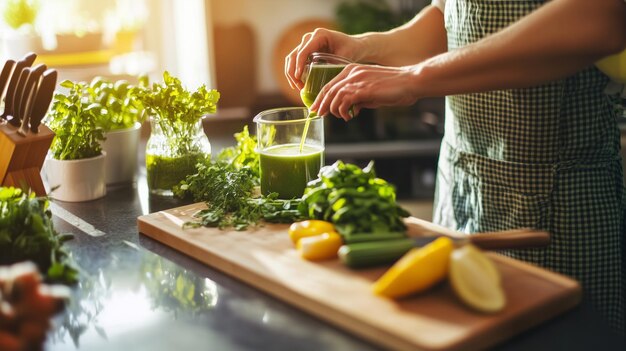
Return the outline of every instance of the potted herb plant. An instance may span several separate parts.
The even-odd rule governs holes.
[[[207,114],[215,112],[220,95],[217,90],[209,89],[204,85],[200,86],[194,93],[183,87],[181,81],[165,71],[163,75],[163,81],[137,90],[137,97],[144,107],[150,118],[151,134],[146,147],[146,163],[148,187],[152,194],[168,196],[173,195],[172,188],[187,176],[195,173],[197,164],[206,160],[210,157],[211,149],[209,141],[204,132],[201,119]]]
[[[140,134],[140,129],[143,121],[144,111],[141,103],[136,96],[136,87],[123,80],[112,82],[100,77],[95,77],[86,89],[89,102],[98,104],[102,107],[98,124],[104,129],[106,139],[101,145],[106,154],[106,184],[133,182],[136,178],[138,159],[138,149]],[[147,85],[147,79],[141,78],[142,83]]]
[[[5,23],[9,28],[3,32],[3,51],[7,57],[14,58],[20,57],[29,52],[40,52],[42,49],[42,40],[36,29],[35,24],[39,11],[39,0],[6,0],[2,10],[3,19]]]
[[[106,193],[105,176],[105,154],[102,150],[101,143],[105,138],[103,128],[98,124],[102,111],[102,106],[97,103],[90,103],[85,95],[86,89],[86,83],[75,83],[67,80],[61,83],[61,87],[68,89],[67,94],[59,93],[55,95],[51,110],[46,119],[46,123],[56,134],[51,145],[50,151],[44,165],[44,173],[51,191],[51,197],[59,200],[74,202],[87,201],[103,197]]]

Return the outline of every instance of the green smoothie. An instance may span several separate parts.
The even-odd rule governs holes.
[[[298,144],[286,144],[271,147],[260,152],[260,164],[261,192],[265,195],[274,192],[278,193],[280,199],[287,199],[298,198],[302,196],[307,183],[312,180],[317,178],[319,170],[324,162],[323,148],[305,144],[301,152]]]
[[[304,87],[301,91],[301,98],[303,102],[308,108],[312,105],[323,86],[329,82],[341,72],[347,65],[329,64],[311,64],[309,72]]]
[[[304,88],[300,91],[301,99],[307,108],[310,108],[323,86],[329,82],[341,72],[347,65],[325,64],[312,64],[308,73]],[[305,123],[301,139],[299,151],[302,152],[304,143],[308,132],[309,122],[308,118],[313,116],[310,114]]]

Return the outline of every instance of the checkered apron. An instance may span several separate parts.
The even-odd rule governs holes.
[[[592,303],[616,329],[623,330],[624,306],[624,285],[621,259],[624,241],[626,202],[620,155],[620,135],[610,101],[602,92],[609,79],[592,66],[568,78],[529,88],[450,96],[446,100],[446,126],[441,148],[435,200],[434,222],[467,233],[505,230],[514,228],[529,227],[550,231],[552,242],[546,249],[508,250],[503,253],[579,279]],[[482,0],[448,0],[445,7],[445,22],[450,50],[472,43],[507,26],[541,6],[544,1]]]

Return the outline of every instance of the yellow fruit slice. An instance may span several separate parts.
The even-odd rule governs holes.
[[[314,236],[329,232],[336,232],[333,224],[329,222],[320,220],[304,220],[306,221],[295,222],[291,224],[288,231],[290,238],[294,244],[297,244],[300,239],[304,237]]]
[[[501,286],[501,280],[499,272],[489,257],[472,245],[465,245],[464,247],[454,250],[450,256],[450,263],[449,278],[454,291],[461,300],[470,307],[482,312],[489,313],[499,312],[506,305],[506,298],[503,290]]]
[[[308,260],[312,260],[316,261],[337,258],[338,249],[343,245],[342,237],[335,232],[330,232],[314,236],[302,237],[297,243],[297,248],[301,256],[302,257]]]
[[[434,285],[445,278],[447,274],[449,261],[449,257],[453,249],[453,242],[448,238],[442,237],[421,248],[416,248],[412,249],[401,258],[381,277],[374,283],[373,290],[375,294],[393,298],[397,298],[423,291]]]

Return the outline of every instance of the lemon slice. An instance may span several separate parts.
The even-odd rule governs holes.
[[[503,309],[506,303],[506,298],[503,290],[501,286],[501,280],[499,272],[491,260],[477,248],[469,244],[458,249],[454,250],[450,256],[449,278],[454,291],[461,300],[470,307],[481,312],[490,313],[498,312]]]
[[[421,248],[416,248],[412,249],[401,258],[375,282],[372,288],[375,294],[393,298],[397,298],[423,291],[429,288],[445,278],[448,271],[449,256],[453,249],[453,242],[448,238],[442,237]]]

